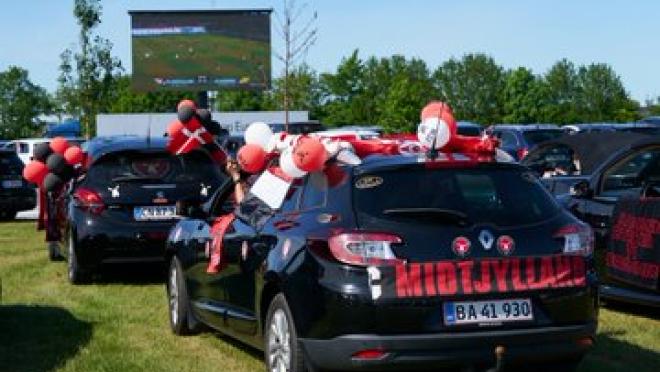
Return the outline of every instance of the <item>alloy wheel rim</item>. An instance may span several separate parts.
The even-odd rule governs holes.
[[[174,266],[171,270],[170,275],[169,296],[170,314],[173,324],[176,325],[178,324],[178,300],[177,271]]]
[[[291,338],[288,321],[283,310],[277,309],[271,319],[268,343],[269,355],[269,364],[271,372],[286,372],[290,371],[291,365],[291,357],[290,338]]]

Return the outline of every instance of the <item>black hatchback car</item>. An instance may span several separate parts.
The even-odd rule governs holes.
[[[20,159],[13,150],[7,149],[0,149],[0,220],[9,220],[15,218],[17,212],[34,208],[36,204],[36,196],[35,189],[22,179],[22,173],[24,165]]]
[[[274,209],[259,203],[259,196],[248,196],[236,210],[236,218],[222,236],[215,220],[227,210],[222,191],[193,218],[182,219],[169,235],[167,250],[170,257],[168,287],[170,322],[175,334],[192,333],[202,323],[264,351],[268,371],[301,371],[306,369],[375,370],[404,370],[455,366],[482,367],[534,363],[561,364],[558,370],[572,369],[591,347],[597,326],[597,280],[592,269],[592,230],[558,205],[533,175],[517,164],[481,163],[465,155],[443,155],[432,161],[414,156],[368,156],[360,166],[335,166],[292,182],[281,206]],[[223,246],[219,272],[207,273],[211,253],[219,239]]]
[[[79,178],[75,180],[59,205],[64,208],[65,223],[60,224],[63,244],[66,248],[61,251],[68,257],[68,273],[71,283],[87,282],[102,264],[164,262],[165,243],[169,230],[178,220],[175,205],[181,199],[194,199],[205,202],[226,179],[225,174],[206,152],[198,150],[183,156],[175,157],[166,151],[166,139],[135,137],[109,137],[91,140],[86,145],[86,169]]]

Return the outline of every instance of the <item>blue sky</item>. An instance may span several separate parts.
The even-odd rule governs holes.
[[[330,71],[355,48],[360,49],[362,56],[388,56],[394,54],[423,58],[432,69],[448,58],[471,52],[484,52],[495,58],[497,62],[506,67],[526,66],[542,74],[557,60],[565,57],[579,64],[602,62],[610,63],[622,78],[627,89],[636,100],[660,96],[660,52],[657,29],[660,12],[660,1],[648,0],[629,1],[611,0],[490,0],[309,0],[310,5],[318,10],[320,35],[317,44],[309,52],[306,61],[318,71]],[[21,0],[4,4],[0,13],[0,71],[14,64],[28,69],[33,81],[53,91],[57,85],[59,55],[64,49],[76,45],[78,30],[72,15],[72,0]],[[103,0],[103,23],[98,31],[115,44],[115,52],[129,72],[131,67],[129,10],[235,8],[279,8],[281,0],[262,1],[253,0]],[[282,43],[273,35],[273,47],[278,50]],[[282,67],[274,62],[274,72]]]

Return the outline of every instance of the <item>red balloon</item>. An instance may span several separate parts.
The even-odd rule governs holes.
[[[38,185],[41,185],[44,179],[49,172],[48,167],[43,162],[37,161],[31,161],[23,170],[23,177],[29,182],[34,183]]]
[[[178,111],[183,107],[190,107],[194,110],[197,108],[195,102],[191,100],[187,99],[184,99],[179,102],[177,106],[177,111]]]
[[[81,148],[77,146],[70,146],[72,147],[67,148],[63,155],[67,163],[71,165],[75,165],[81,163],[85,157]]]
[[[167,131],[169,137],[173,137],[184,128],[184,125],[179,120],[175,120],[168,126]]]
[[[453,116],[453,111],[449,105],[441,101],[432,101],[425,106],[422,110],[420,117],[421,122],[430,117],[439,117],[442,113],[446,112]]]
[[[260,146],[255,144],[246,144],[240,148],[237,154],[237,159],[241,169],[249,173],[253,174],[262,171],[266,163],[266,153],[264,149]]]
[[[67,140],[63,137],[54,137],[50,142],[50,147],[53,151],[54,152],[59,154],[62,155],[70,145],[69,144]]]
[[[298,169],[308,172],[313,172],[321,170],[327,160],[327,153],[322,143],[317,139],[309,137],[302,137],[295,146],[293,153],[294,163]]]

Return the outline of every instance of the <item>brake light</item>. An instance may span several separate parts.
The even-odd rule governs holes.
[[[369,360],[377,360],[382,359],[388,355],[388,353],[382,349],[366,349],[357,352],[352,355],[353,360],[354,359]]]
[[[361,266],[380,265],[392,265],[396,263],[404,261],[396,257],[391,248],[391,244],[398,244],[402,243],[402,239],[395,235],[387,233],[359,232],[344,232],[331,236],[328,240],[330,251],[334,258],[341,262],[348,264]]]
[[[99,214],[105,209],[105,205],[100,195],[96,191],[86,188],[78,188],[73,195],[76,202],[76,206],[84,210],[86,210],[94,214]]]
[[[521,148],[517,150],[517,151],[518,160],[522,160],[525,156],[526,157],[529,152],[530,151],[526,148]]]
[[[573,224],[565,226],[555,233],[555,237],[564,240],[563,254],[587,256],[591,255],[593,252],[594,239],[591,227],[582,223],[577,224]]]

